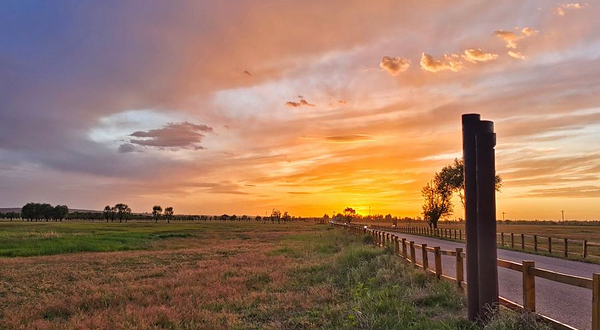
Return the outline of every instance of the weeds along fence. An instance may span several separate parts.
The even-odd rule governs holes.
[[[498,246],[518,250],[549,254],[562,256],[566,258],[572,258],[576,259],[580,258],[587,259],[591,257],[600,258],[600,243],[586,240],[579,240],[538,235],[507,233],[501,232],[497,234],[497,242]],[[436,237],[461,241],[466,241],[466,235],[464,231],[459,229],[419,227],[399,227],[395,228],[379,226],[370,226],[371,228],[380,229],[415,235]]]
[[[336,224],[356,234],[367,234],[372,236],[375,245],[381,247],[392,247],[395,254],[414,266],[422,269],[427,273],[438,278],[454,282],[460,289],[464,290],[468,287],[464,277],[464,264],[467,256],[461,247],[454,250],[443,250],[439,247],[432,247],[425,244],[417,244],[393,233],[376,229],[368,229],[362,226],[354,225]],[[600,330],[600,273],[594,274],[592,278],[588,278],[570,275],[535,267],[534,261],[525,261],[518,263],[498,258],[498,266],[504,268],[521,273],[523,281],[523,300],[522,304],[500,297],[500,304],[510,309],[517,310],[525,310],[534,313],[542,320],[552,325],[555,329],[566,330],[575,330],[577,329],[546,316],[536,313],[535,286],[535,278],[537,277],[560,283],[592,290],[592,330]],[[442,260],[442,255],[455,257],[456,278],[443,273]],[[421,263],[417,263],[417,255],[420,255]],[[430,255],[434,257],[430,260]]]

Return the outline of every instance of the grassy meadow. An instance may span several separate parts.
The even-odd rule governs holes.
[[[234,222],[206,222],[161,224],[131,222],[126,224],[86,223],[19,223],[0,223],[0,325],[0,329],[389,329],[482,329],[465,319],[465,297],[451,283],[441,282],[407,265],[389,251],[372,246],[369,236],[353,236],[341,230],[309,223],[270,224]],[[546,329],[526,316],[503,313],[484,329]]]

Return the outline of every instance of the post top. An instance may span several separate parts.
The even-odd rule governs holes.
[[[471,113],[467,114],[463,114],[462,117],[462,123],[469,123],[476,122],[480,121],[481,115],[479,114],[474,113]]]

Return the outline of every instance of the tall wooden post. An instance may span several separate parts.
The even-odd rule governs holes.
[[[496,136],[493,132],[493,122],[489,121],[481,121],[481,128],[476,137],[476,141],[477,155],[476,159],[477,199],[477,214],[478,226],[477,230],[479,278],[479,316],[486,319],[489,315],[485,312],[489,310],[493,312],[499,307],[498,273],[497,267],[496,226],[495,169],[495,154]]]
[[[476,172],[476,143],[475,138],[480,121],[480,114],[464,114],[462,117],[462,127],[463,159],[464,163],[465,211],[466,252],[467,276],[468,288],[467,292],[468,304],[468,318],[473,321],[477,320],[479,315],[479,286],[478,263],[477,226],[477,195]]]

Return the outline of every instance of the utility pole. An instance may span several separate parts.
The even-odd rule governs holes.
[[[505,216],[506,212],[503,211],[502,213],[503,217],[502,220],[505,221]]]
[[[564,210],[561,210],[562,218],[562,219],[563,225],[565,220],[564,214]]]

